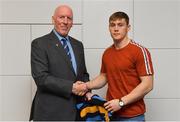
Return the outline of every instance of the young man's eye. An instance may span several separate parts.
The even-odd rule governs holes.
[[[110,27],[114,27],[116,25],[114,24],[110,24]]]
[[[118,24],[119,27],[122,27],[124,25],[122,24]]]

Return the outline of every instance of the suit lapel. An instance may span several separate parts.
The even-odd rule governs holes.
[[[80,59],[80,55],[79,52],[80,54],[79,48],[77,44],[74,40],[74,39],[70,37],[70,41],[74,54],[77,66],[77,73],[78,75],[79,67]]]

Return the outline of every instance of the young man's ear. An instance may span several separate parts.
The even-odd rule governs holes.
[[[131,25],[128,25],[128,31],[132,30],[131,29]]]

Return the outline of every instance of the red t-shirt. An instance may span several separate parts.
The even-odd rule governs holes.
[[[102,60],[101,73],[106,73],[108,85],[107,95],[106,96],[107,100],[118,99],[128,94],[141,82],[140,80],[140,76],[154,75],[153,74],[153,68],[150,54],[148,50],[140,45],[132,41],[128,44],[128,45],[121,49],[115,49],[114,45],[106,49],[103,55]],[[125,106],[120,110],[115,113],[116,114],[120,116],[127,117],[131,117],[139,115],[145,113],[145,107],[144,100],[142,99],[138,101],[129,105]]]

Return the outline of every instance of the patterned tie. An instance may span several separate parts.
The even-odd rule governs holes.
[[[68,57],[69,57],[69,58],[71,62],[71,56],[69,48],[67,44],[67,39],[63,38],[61,40],[63,43],[63,47],[66,52]]]

